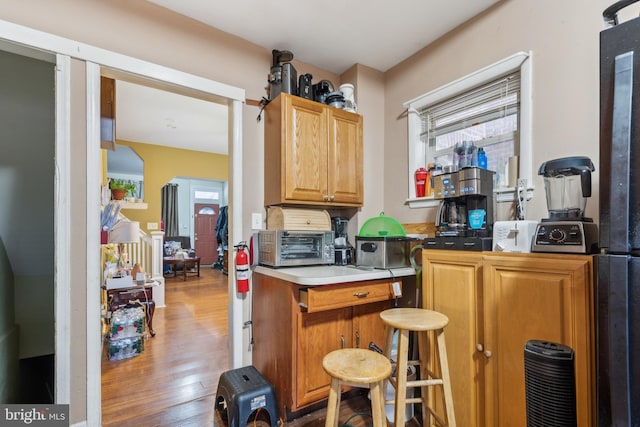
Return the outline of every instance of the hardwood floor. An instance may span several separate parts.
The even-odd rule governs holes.
[[[180,278],[166,280],[165,308],[155,310],[153,322],[156,337],[145,340],[144,352],[136,357],[115,362],[108,361],[105,352],[102,365],[102,421],[104,427],[181,427],[226,426],[214,408],[218,380],[221,374],[230,368],[228,345],[228,322],[227,275],[203,265],[200,278],[191,277],[184,281]],[[371,426],[371,418],[366,415],[356,415],[370,413],[370,404],[365,395],[343,400],[341,407],[341,423],[353,416],[349,423],[353,427]],[[293,427],[324,427],[325,409],[322,408],[286,424]],[[252,419],[248,424],[260,427],[270,426],[265,412],[259,413],[255,425]]]
[[[220,272],[203,266],[200,277],[191,277],[184,281],[180,278],[166,280],[165,308],[156,309],[153,320],[156,336],[146,340],[143,354],[133,358],[111,362],[104,355],[102,366],[102,410],[103,426],[198,426],[213,425],[213,407],[218,379],[221,373],[229,369],[227,277]]]

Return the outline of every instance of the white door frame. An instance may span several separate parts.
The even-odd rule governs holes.
[[[56,188],[60,197],[55,199],[56,261],[55,282],[56,403],[70,403],[70,369],[71,349],[70,326],[70,225],[71,209],[69,204],[70,162],[70,57],[86,61],[87,129],[87,248],[98,248],[100,244],[98,235],[100,207],[100,168],[101,164],[99,144],[100,66],[179,87],[226,101],[229,108],[229,151],[231,196],[230,201],[230,244],[243,236],[242,183],[242,104],[245,98],[244,90],[200,77],[11,23],[0,19],[0,39],[56,55]],[[88,256],[86,281],[96,285],[87,287],[87,308],[94,306],[95,310],[87,310],[87,392],[86,425],[96,426],[101,424],[101,385],[100,292],[100,267],[98,258]],[[228,283],[230,344],[232,367],[239,367],[243,365],[242,338],[242,297],[235,292],[234,275],[230,273]]]

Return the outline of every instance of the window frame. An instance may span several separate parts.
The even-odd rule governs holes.
[[[438,202],[431,197],[415,198],[414,172],[420,167],[424,167],[424,160],[426,156],[426,147],[421,138],[422,126],[419,111],[483,84],[515,71],[520,71],[520,113],[519,134],[520,142],[518,150],[519,156],[519,177],[526,180],[528,189],[532,189],[532,63],[532,52],[519,52],[427,93],[406,102],[402,105],[407,109],[408,141],[408,198],[406,202],[411,208],[435,206]],[[515,192],[514,188],[495,189],[497,201],[505,201],[512,200]]]

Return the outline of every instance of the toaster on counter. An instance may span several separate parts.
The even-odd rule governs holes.
[[[535,234],[538,222],[529,220],[521,220],[519,221],[495,221],[493,228],[493,251],[500,252],[507,252],[530,253],[532,241]]]

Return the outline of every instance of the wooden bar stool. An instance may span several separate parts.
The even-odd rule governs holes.
[[[445,341],[444,328],[450,320],[444,315],[436,311],[414,308],[395,308],[383,311],[380,315],[387,329],[387,337],[385,345],[385,354],[390,358],[394,332],[398,329],[398,342],[395,380],[392,376],[389,380],[395,388],[395,401],[386,402],[395,404],[394,417],[394,426],[404,426],[406,403],[422,403],[423,417],[423,425],[428,426],[432,417],[442,426],[456,427],[453,405],[448,364]],[[428,387],[442,384],[446,421],[442,420],[428,404]],[[436,336],[436,343],[439,359],[441,378],[436,378],[435,372],[428,370],[428,331],[434,331]],[[409,334],[410,330],[418,332],[418,344],[419,360],[409,360],[408,354]],[[415,381],[407,381],[406,371],[409,365],[420,365],[420,379]],[[421,387],[421,397],[406,399],[407,387]]]
[[[338,427],[342,384],[343,385],[370,389],[373,425],[375,427],[386,427],[384,388],[384,381],[390,376],[392,367],[390,361],[384,356],[370,350],[354,348],[348,348],[332,351],[323,358],[323,368],[331,377],[331,387],[329,393],[325,427]]]

